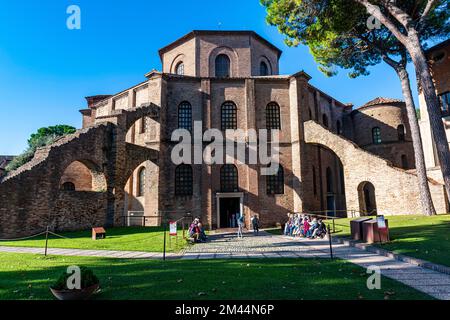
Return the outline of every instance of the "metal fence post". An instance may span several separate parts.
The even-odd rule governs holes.
[[[163,230],[164,228],[164,238],[163,253],[163,261],[167,260],[166,259],[166,227],[167,227],[166,223],[163,223],[164,227]]]
[[[45,250],[45,256],[47,256],[48,243],[49,227],[50,226],[47,226],[46,231],[46,235]]]
[[[330,250],[330,257],[332,261],[333,259],[333,255],[332,242],[332,238],[330,230],[330,226],[329,223],[327,227],[328,231],[329,242]]]

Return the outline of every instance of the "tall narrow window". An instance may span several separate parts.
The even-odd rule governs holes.
[[[449,112],[450,106],[450,92],[445,92],[447,93],[440,94],[439,96],[441,107],[442,112],[446,112],[445,113]]]
[[[215,76],[218,77],[223,78],[230,77],[230,60],[228,56],[224,54],[220,54],[222,55],[218,55],[215,61]]]
[[[328,167],[326,170],[326,179],[327,193],[334,193],[334,183],[333,174],[331,168]]]
[[[374,127],[372,130],[372,138],[373,144],[381,144],[382,140],[381,139],[381,131],[379,127]]]
[[[260,64],[260,76],[268,76],[269,74],[269,69],[267,65],[263,60]]]
[[[146,171],[145,167],[143,167],[138,171],[138,175],[137,192],[137,196],[140,197],[145,195],[145,185],[146,175]]]
[[[280,164],[278,171],[275,175],[270,175],[266,176],[267,194],[270,195],[280,194],[284,194],[284,170],[282,166]]]
[[[404,169],[408,169],[408,160],[406,155],[402,155],[401,158],[401,162],[403,170]]]
[[[328,128],[328,118],[326,114],[323,114],[322,118],[322,122],[325,127]]]
[[[341,194],[345,194],[345,182],[344,169],[341,163],[339,165],[339,170],[340,188],[340,192]]]
[[[176,66],[176,74],[179,75],[184,75],[184,64],[183,62],[179,62]]]
[[[141,134],[145,133],[147,128],[146,127],[147,123],[146,125],[146,118],[145,116],[141,118],[140,125],[140,132]]]
[[[228,129],[236,130],[237,128],[237,109],[236,105],[232,102],[226,102],[222,105],[221,112],[221,125],[222,131],[224,131]]]
[[[313,192],[316,197],[317,194],[317,186],[316,173],[315,166],[312,167],[313,179]]]
[[[192,131],[192,108],[189,102],[183,102],[179,105],[178,110],[178,128],[181,129],[185,129],[189,131]]]
[[[280,109],[279,105],[277,103],[273,102],[267,105],[266,110],[266,129],[270,130],[272,129],[276,129],[281,130]]]
[[[338,135],[341,135],[342,133],[342,129],[341,122],[338,120],[336,124],[337,132]]]
[[[400,141],[405,141],[405,129],[404,125],[400,125],[397,127],[398,139]]]
[[[189,165],[181,164],[183,165],[178,166],[175,171],[175,194],[178,196],[189,196],[193,194],[193,171],[191,166]]]
[[[239,190],[238,179],[238,171],[236,167],[236,166],[227,164],[229,165],[224,165],[221,167],[220,174],[220,179],[221,191],[224,192],[238,192]]]

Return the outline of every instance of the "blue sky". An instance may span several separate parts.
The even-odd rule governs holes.
[[[144,74],[154,68],[160,70],[161,64],[157,50],[194,29],[211,29],[234,30],[254,30],[284,51],[280,64],[280,73],[291,74],[303,69],[312,76],[311,83],[342,102],[351,102],[358,106],[378,96],[402,98],[400,83],[392,70],[384,64],[374,67],[370,76],[350,80],[344,70],[334,78],[327,78],[317,70],[317,66],[306,47],[290,48],[284,45],[283,38],[274,27],[268,26],[265,21],[265,9],[259,4],[259,0],[172,0],[164,1],[138,0],[118,1],[96,0],[68,0],[14,1],[0,0],[0,154],[18,154],[26,148],[26,141],[29,135],[41,127],[58,124],[67,124],[80,128],[81,116],[78,110],[86,107],[84,96],[115,93],[145,80]],[[81,30],[70,30],[66,28],[67,7],[74,4],[81,8]]]

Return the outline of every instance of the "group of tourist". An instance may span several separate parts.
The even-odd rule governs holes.
[[[284,231],[284,235],[295,237],[303,237],[312,239],[317,238],[324,238],[327,233],[327,228],[325,224],[322,219],[314,217],[304,214],[288,214],[288,220],[285,225]]]
[[[200,220],[200,218],[195,218],[191,224],[189,228],[189,237],[193,239],[195,243],[196,242],[206,242],[207,238],[205,231],[202,224]]]

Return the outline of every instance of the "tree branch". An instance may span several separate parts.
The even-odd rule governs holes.
[[[437,4],[438,0],[428,0],[427,4],[418,22],[419,27],[423,22],[425,20],[426,20],[429,14],[436,4]]]
[[[368,13],[372,15],[377,19],[390,30],[395,37],[404,45],[406,46],[407,40],[407,38],[389,18],[383,14],[378,6],[374,5],[370,2],[367,0],[353,0],[356,2],[364,6],[368,12]]]
[[[384,5],[391,15],[399,22],[404,26],[407,31],[413,21],[413,19],[406,12],[401,9],[395,4],[395,0],[383,0]]]
[[[433,8],[438,1],[439,0],[428,0],[427,4],[421,16],[421,20],[425,19]]]

